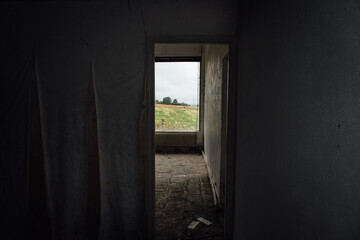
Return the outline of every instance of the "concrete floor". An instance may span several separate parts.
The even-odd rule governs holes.
[[[155,216],[156,240],[189,239],[223,239],[223,227],[221,223],[219,214],[215,210],[212,192],[205,163],[202,155],[198,154],[156,154],[155,159],[156,182],[155,183]],[[194,230],[187,228],[190,223],[199,217],[202,217],[212,222],[209,226],[200,222]]]

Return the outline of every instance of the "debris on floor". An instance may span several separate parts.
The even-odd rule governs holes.
[[[196,227],[200,222],[198,221],[195,221],[191,222],[188,226],[189,229],[195,229]]]
[[[198,220],[198,221],[203,223],[207,225],[211,225],[213,223],[201,217],[200,217],[196,219]]]
[[[155,220],[156,240],[178,240],[195,239],[218,240],[223,240],[223,218],[222,213],[217,211],[213,199],[213,195],[207,170],[202,154],[155,154],[155,167],[156,175],[155,188]],[[193,228],[188,228],[192,225]]]

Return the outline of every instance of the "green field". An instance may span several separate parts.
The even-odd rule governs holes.
[[[171,105],[155,104],[155,130],[169,130],[192,131],[197,131],[199,128],[199,112],[198,107]]]

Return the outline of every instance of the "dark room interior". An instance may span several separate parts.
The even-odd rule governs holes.
[[[296,0],[292,1],[240,0],[126,0],[120,1],[72,1],[0,2],[0,48],[1,68],[0,97],[0,239],[62,239],[66,240],[157,239],[155,226],[155,150],[198,150],[204,156],[207,168],[198,165],[210,174],[199,182],[212,190],[202,189],[202,196],[224,213],[224,226],[219,239],[250,240],[274,239],[299,240],[360,240],[360,0]],[[183,145],[170,144],[171,134],[154,132],[154,62],[159,53],[154,46],[166,44],[199,44],[198,53],[185,52],[183,56],[200,58],[200,112],[199,133],[183,133]],[[211,104],[221,100],[208,100],[210,96],[218,96],[208,86],[216,86],[218,78],[228,85],[223,89],[222,110]],[[227,161],[215,165],[225,171],[212,173],[213,152]],[[168,239],[213,239],[211,235],[190,235]],[[206,123],[216,114],[221,121]],[[222,130],[214,134],[214,128],[220,126]],[[205,226],[202,222],[193,231]]]

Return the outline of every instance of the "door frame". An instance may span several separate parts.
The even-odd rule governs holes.
[[[156,43],[191,43],[214,44],[229,44],[229,63],[228,94],[227,149],[226,172],[226,180],[225,209],[225,219],[224,234],[226,239],[233,239],[233,227],[234,189],[234,181],[236,134],[236,105],[237,99],[236,95],[237,79],[237,42],[236,36],[230,35],[207,35],[175,36],[153,35],[148,35],[146,39],[145,77],[143,111],[140,117],[140,168],[142,204],[144,239],[155,239],[155,167],[155,125],[154,127],[155,112],[154,103],[155,99],[154,62],[155,62],[154,49]]]

